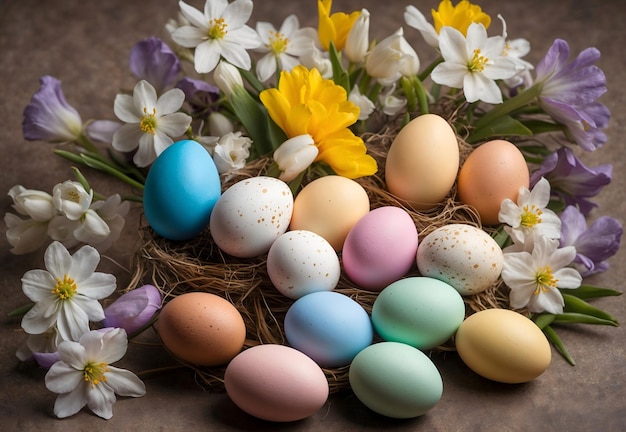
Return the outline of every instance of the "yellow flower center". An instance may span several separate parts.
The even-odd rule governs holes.
[[[534,295],[538,295],[547,292],[551,288],[555,288],[558,281],[553,275],[552,270],[550,266],[546,266],[540,269],[539,269],[535,276],[536,290],[534,291]]]
[[[273,53],[277,55],[285,52],[289,41],[289,39],[282,34],[278,32],[274,31],[270,31],[270,46]]]
[[[80,202],[80,194],[75,190],[70,190],[67,194],[66,199],[73,202],[78,203]]]
[[[227,24],[223,18],[216,19],[212,19],[209,24],[208,38],[212,40],[219,39],[223,39],[228,32],[226,29],[227,28]]]
[[[101,382],[106,382],[107,380],[105,373],[109,372],[110,370],[107,363],[94,363],[90,362],[85,366],[83,370],[84,380],[90,384],[92,388],[97,385]]]
[[[540,208],[536,207],[534,204],[529,207],[527,205],[523,207],[523,212],[521,216],[521,225],[525,227],[530,228],[542,222],[541,216],[543,212]]]
[[[439,33],[442,27],[447,26],[452,27],[458,30],[465,36],[469,27],[473,22],[483,24],[485,28],[489,27],[491,20],[490,16],[484,13],[480,7],[472,4],[468,0],[463,0],[453,7],[451,0],[444,0],[440,3],[437,11],[432,10],[434,25],[436,32]]]
[[[153,108],[153,113],[148,113],[145,106],[143,110],[145,115],[141,118],[139,126],[141,130],[145,133],[151,133],[152,135],[156,135],[156,128],[157,122],[155,117],[156,115],[156,108]]]
[[[76,283],[74,279],[65,274],[62,281],[60,278],[56,278],[56,283],[54,288],[51,292],[56,295],[57,295],[60,300],[67,300],[72,298],[77,291],[77,287]]]
[[[470,61],[468,65],[468,70],[471,72],[483,72],[485,65],[489,62],[489,58],[483,56],[480,49],[475,49],[473,53],[472,59]]]

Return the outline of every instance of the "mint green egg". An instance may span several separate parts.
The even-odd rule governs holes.
[[[444,343],[452,337],[465,318],[465,308],[462,296],[450,285],[437,279],[426,277],[411,277],[396,281],[388,286],[382,291],[374,302],[371,314],[372,323],[376,331],[384,340],[404,343],[420,349],[431,349]]]
[[[360,401],[371,410],[388,417],[401,419],[417,417],[424,414],[436,405],[442,397],[443,391],[443,382],[439,371],[430,359],[420,350],[405,344],[394,342],[381,342],[370,346],[361,351],[352,361],[349,371],[349,381],[351,389]]]

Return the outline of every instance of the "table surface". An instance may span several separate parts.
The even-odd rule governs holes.
[[[444,396],[438,405],[422,417],[402,421],[385,418],[366,409],[350,392],[334,395],[314,417],[283,425],[259,421],[240,411],[225,394],[202,391],[189,370],[180,370],[145,377],[147,393],[143,398],[117,400],[112,420],[105,421],[85,410],[68,419],[58,420],[51,414],[55,396],[44,387],[44,371],[16,360],[15,351],[24,340],[19,320],[7,318],[7,313],[28,301],[21,291],[20,277],[29,269],[43,267],[43,251],[17,257],[9,253],[4,231],[0,239],[0,289],[4,296],[0,306],[0,429],[5,431],[66,430],[317,430],[438,430],[442,431],[521,430],[617,431],[626,429],[626,370],[624,366],[626,337],[623,328],[576,326],[558,330],[578,365],[570,367],[555,351],[550,369],[535,381],[521,385],[503,385],[483,379],[470,372],[453,353],[432,356],[444,379]],[[113,118],[113,98],[120,88],[132,88],[135,82],[128,69],[128,52],[137,41],[151,35],[164,37],[164,22],[177,16],[176,0],[105,0],[2,0],[0,19],[0,52],[2,56],[0,72],[0,116],[6,130],[0,138],[1,154],[0,190],[7,191],[16,184],[49,192],[54,184],[72,178],[69,164],[53,155],[49,144],[24,141],[21,132],[22,111],[39,85],[38,78],[46,73],[61,79],[66,99],[81,112],[82,118]],[[601,206],[591,216],[609,215],[624,221],[626,194],[624,188],[625,156],[623,139],[626,133],[626,62],[624,58],[626,10],[621,1],[566,0],[555,2],[540,0],[512,1],[483,0],[479,5],[494,18],[493,31],[499,32],[498,12],[507,19],[509,37],[526,37],[533,48],[527,59],[536,64],[557,37],[568,41],[574,54],[592,45],[603,52],[599,65],[606,73],[609,92],[601,98],[612,112],[607,144],[598,151],[582,155],[589,167],[612,162],[615,180],[594,200]],[[372,37],[382,38],[402,26],[419,55],[429,52],[417,31],[404,25],[402,11],[409,1],[390,0],[384,6],[377,0],[334,0],[334,10],[352,11],[366,7],[371,11]],[[288,14],[297,13],[303,25],[316,25],[316,2],[257,0],[251,22],[262,20],[279,25]],[[129,281],[127,269],[138,242],[131,225],[102,263],[101,271],[115,272],[120,287]],[[120,365],[138,372],[176,364],[161,348],[132,345]],[[585,281],[591,284],[622,290],[626,279],[625,248],[610,260],[610,270]],[[600,299],[595,303],[626,322],[625,298]],[[89,172],[91,185],[104,195],[116,192],[117,184],[104,176]],[[413,3],[424,12],[437,5],[435,1]],[[0,197],[3,213],[10,210],[10,197]],[[189,3],[201,8],[203,4],[197,0]]]

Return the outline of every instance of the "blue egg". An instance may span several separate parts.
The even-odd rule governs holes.
[[[188,240],[199,234],[209,223],[211,213],[221,193],[221,185],[218,171],[212,158],[206,149],[194,140],[181,140],[171,145],[159,155],[151,167],[146,180],[143,195],[143,206],[145,216],[150,226],[161,236],[171,240]]]
[[[373,342],[373,328],[368,314],[362,306],[346,295],[332,291],[319,291],[304,296],[295,301],[287,312],[284,323],[285,335],[289,344],[294,348],[306,354],[323,367],[338,367],[348,365],[357,354]]]

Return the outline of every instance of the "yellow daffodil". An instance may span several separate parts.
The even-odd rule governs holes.
[[[361,13],[357,11],[347,14],[342,12],[338,12],[331,15],[332,0],[318,0],[318,18],[319,16],[318,29],[319,39],[322,46],[325,50],[329,50],[331,40],[338,51],[342,50],[345,45],[349,32]]]
[[[303,135],[310,135],[319,151],[315,161],[324,161],[338,174],[350,178],[356,178],[374,174],[377,170],[376,161],[366,153],[366,147],[362,139],[347,128],[359,119],[359,107],[348,100],[346,91],[331,80],[323,79],[318,69],[309,70],[301,65],[289,71],[282,71],[278,88],[267,89],[260,93],[260,98],[273,121],[284,131],[288,138],[292,138]]]
[[[480,6],[473,4],[466,0],[462,0],[455,6],[453,6],[451,0],[444,0],[440,3],[437,11],[432,10],[432,14],[434,22],[434,26],[437,33],[440,33],[440,29],[445,26],[453,27],[460,31],[466,37],[468,26],[474,22],[483,24],[485,28],[489,27],[491,20],[490,16],[483,12]]]

